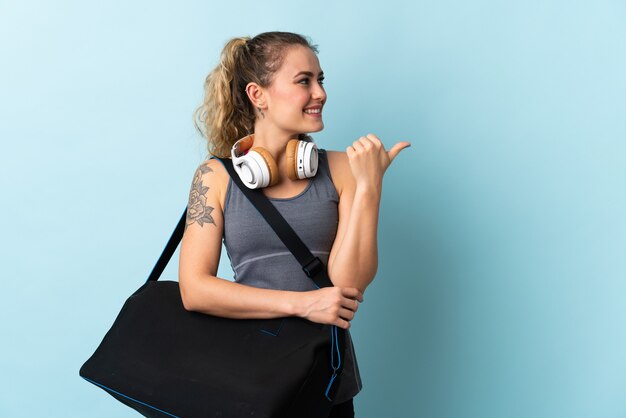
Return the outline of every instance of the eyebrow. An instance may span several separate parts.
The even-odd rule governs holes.
[[[302,74],[312,77],[313,77],[314,74],[312,72],[308,71],[301,71],[295,75],[294,78],[295,78]],[[320,77],[324,75],[324,73],[325,72],[321,71],[318,76]]]

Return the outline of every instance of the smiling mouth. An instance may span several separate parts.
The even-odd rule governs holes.
[[[304,110],[304,113],[309,115],[320,116],[321,116],[321,109],[306,109],[308,110]]]

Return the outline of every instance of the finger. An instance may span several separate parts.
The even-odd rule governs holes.
[[[375,145],[371,139],[365,136],[361,136],[358,141],[362,145],[365,150],[368,150],[374,147],[374,145]]]
[[[340,317],[345,320],[350,321],[354,318],[355,314],[355,312],[348,309],[343,309],[342,307],[339,312],[339,317]]]
[[[350,287],[343,287],[345,288],[341,288],[342,295],[349,298],[359,300],[361,303],[363,300],[363,294],[358,288]]]
[[[341,318],[337,318],[337,320],[333,321],[332,324],[344,329],[346,329],[350,328],[350,322],[342,319]]]
[[[350,310],[356,312],[358,309],[359,302],[353,299],[344,298],[342,301],[342,307]]]
[[[403,141],[405,142],[400,142],[394,145],[388,152],[389,158],[390,158],[390,162],[397,156],[402,149],[412,146],[409,142]]]
[[[372,142],[375,145],[379,147],[382,147],[383,145],[381,140],[375,135],[370,133],[366,135],[366,138]]]
[[[357,152],[364,151],[364,147],[362,143],[360,141],[362,140],[360,139],[356,141],[355,141],[352,146],[355,150]]]

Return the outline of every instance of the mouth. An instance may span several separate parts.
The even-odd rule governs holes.
[[[322,113],[322,108],[320,107],[312,107],[310,108],[304,109],[303,113],[304,113],[312,117],[317,117],[317,118],[321,117]]]

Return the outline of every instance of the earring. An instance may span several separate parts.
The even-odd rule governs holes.
[[[258,110],[263,118],[265,117],[263,112],[261,108],[259,107],[257,107]]]

